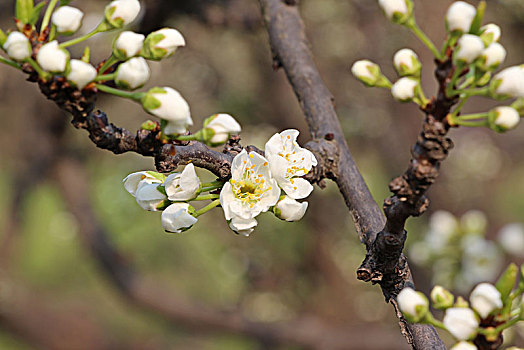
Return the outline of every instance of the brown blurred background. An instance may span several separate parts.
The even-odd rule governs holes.
[[[98,253],[112,244],[120,252],[112,258],[131,268],[146,282],[164,292],[158,304],[190,299],[195,306],[232,311],[250,322],[273,323],[312,319],[312,329],[333,329],[353,340],[345,349],[409,349],[401,336],[391,307],[385,304],[379,288],[356,281],[355,271],[365,255],[342,199],[333,184],[313,192],[305,219],[295,224],[281,222],[268,213],[260,217],[259,226],[249,239],[236,236],[228,227],[219,208],[202,217],[192,229],[180,235],[166,235],[160,226],[160,214],[142,211],[123,187],[121,181],[130,172],[153,168],[153,161],[134,154],[114,155],[93,147],[85,132],[72,128],[68,116],[41,95],[36,85],[26,82],[22,73],[6,66],[0,67],[0,275],[0,349],[303,349],[303,345],[275,342],[237,332],[225,332],[214,326],[194,324],[190,313],[186,319],[170,319],[150,306],[138,303],[115,276],[127,272],[113,271]],[[168,85],[178,89],[189,102],[196,126],[212,113],[228,112],[241,121],[243,143],[261,147],[272,134],[288,127],[302,130],[301,143],[308,140],[307,128],[296,99],[282,71],[273,72],[267,37],[256,0],[143,1],[144,13],[132,30],[145,33],[168,25],[182,32],[188,44],[170,59],[151,65],[153,76],[147,87]],[[365,57],[379,63],[387,77],[395,78],[391,60],[397,49],[412,47],[423,61],[423,85],[428,96],[436,87],[430,53],[404,29],[386,21],[375,0],[301,0],[300,6],[317,64],[336,101],[338,114],[356,161],[379,204],[388,195],[387,182],[406,168],[410,149],[417,135],[422,115],[415,106],[395,103],[386,90],[366,89],[348,73],[351,63]],[[458,216],[470,209],[484,210],[489,220],[488,238],[506,223],[524,221],[524,130],[522,126],[504,136],[476,128],[451,131],[456,147],[442,168],[442,175],[430,191],[431,210],[446,209]],[[507,65],[524,62],[524,2],[520,0],[489,1],[486,22],[497,22],[504,32],[500,42],[508,49]],[[450,1],[415,0],[418,23],[439,46],[445,36],[443,18]],[[133,102],[102,95],[98,105],[115,124],[135,131],[147,117]],[[71,3],[85,12],[83,30],[93,29],[100,20],[106,1],[90,0]],[[109,55],[113,34],[104,34],[89,40],[95,64]],[[14,1],[0,0],[0,28],[13,28]],[[414,239],[424,236],[428,215],[410,221],[408,231]],[[419,288],[427,294],[431,289],[429,271],[413,266]],[[468,102],[467,111],[484,111],[495,104],[480,98]],[[201,171],[201,177],[212,180],[212,176]],[[523,346],[522,336],[514,339]]]

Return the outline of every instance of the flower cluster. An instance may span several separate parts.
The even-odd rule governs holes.
[[[231,179],[226,182],[218,181],[211,183],[201,184],[192,164],[187,165],[181,173],[174,173],[167,176],[152,171],[144,171],[131,174],[124,179],[124,188],[135,197],[137,202],[143,209],[151,211],[162,211],[162,226],[168,232],[178,233],[186,230],[196,223],[197,217],[219,205],[223,208],[225,218],[232,230],[247,237],[257,225],[256,217],[263,212],[271,211],[280,219],[290,222],[300,220],[304,215],[309,203],[296,201],[305,198],[313,191],[313,186],[303,178],[318,163],[312,152],[299,146],[297,139],[299,132],[295,130],[286,130],[272,136],[265,146],[265,155],[244,150],[234,157],[231,167]],[[213,143],[220,143],[229,137],[229,130],[238,124],[230,115],[218,114],[207,119],[198,137],[206,137]],[[190,201],[213,200],[210,204],[197,211],[189,202]]]
[[[456,1],[449,8],[446,14],[445,24],[448,34],[441,51],[436,47],[417,25],[414,17],[412,0],[378,0],[379,4],[388,18],[393,22],[404,26],[413,32],[430,49],[437,60],[441,62],[451,60],[455,69],[446,89],[447,98],[459,97],[462,101],[447,117],[447,121],[451,126],[488,127],[497,132],[504,132],[515,128],[524,114],[524,65],[513,66],[494,74],[495,70],[503,63],[506,57],[506,49],[498,42],[502,32],[497,25],[492,23],[481,26],[485,4],[481,2],[478,9],[463,1]],[[413,102],[424,108],[431,101],[426,98],[420,83],[421,64],[416,53],[410,49],[400,49],[394,56],[393,63],[400,78],[393,84],[382,74],[378,65],[368,60],[361,60],[354,63],[351,70],[354,76],[363,82],[366,86],[388,88],[395,99],[401,102]],[[516,99],[511,105],[499,106],[487,112],[464,115],[460,113],[468,97],[479,95],[493,98],[497,100]]]
[[[429,308],[429,301],[423,294],[408,287],[403,289],[397,297],[398,305],[403,314],[410,322],[427,323],[448,331],[458,342],[452,349],[477,349],[476,342],[479,338],[491,343],[496,342],[501,336],[502,331],[524,320],[524,304],[522,298],[524,291],[524,264],[519,270],[515,264],[511,264],[499,279],[495,285],[487,283],[480,283],[470,293],[469,302],[460,296],[456,298],[451,292],[440,286],[435,286],[431,292],[430,297],[433,308],[445,311],[442,322],[435,319]]]

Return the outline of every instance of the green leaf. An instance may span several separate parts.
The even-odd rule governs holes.
[[[495,285],[497,289],[501,294],[501,298],[505,306],[507,303],[507,301],[510,294],[515,285],[516,280],[518,272],[518,268],[516,264],[511,263],[506,270],[499,279]]]
[[[40,18],[42,10],[43,9],[45,5],[45,1],[43,1],[39,3],[33,8],[31,15],[29,19],[29,23],[33,25],[35,25],[38,21],[39,17]]]
[[[17,0],[16,3],[15,8],[15,12],[16,18],[22,22],[23,24],[27,24],[30,23],[30,22],[34,7],[34,3],[33,0]]]
[[[470,33],[476,35],[480,35],[480,30],[482,23],[486,7],[486,1],[482,0],[478,5],[476,15],[474,19],[470,28]]]

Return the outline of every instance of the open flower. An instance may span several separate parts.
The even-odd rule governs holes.
[[[200,187],[200,182],[198,177],[195,171],[194,165],[190,162],[184,169],[181,173],[173,173],[167,177],[164,184],[167,196],[169,200],[176,201],[184,201],[189,200],[195,198]]]
[[[163,183],[163,180],[159,178],[160,174],[147,171],[140,171],[142,172],[137,172],[129,174],[126,178],[123,179],[124,187],[131,195],[136,196],[137,189],[143,184],[152,184],[154,183],[159,184]],[[152,175],[155,174],[156,176]]]
[[[72,34],[76,32],[80,28],[82,21],[84,15],[82,11],[76,8],[68,6],[61,6],[54,12],[52,18],[52,23],[56,26],[57,32],[67,34]]]
[[[164,194],[160,192],[158,188],[159,184],[153,183],[143,183],[138,186],[136,193],[136,200],[139,205],[145,210],[152,211],[158,211],[160,206],[162,205],[167,198]]]
[[[141,57],[135,57],[123,63],[118,67],[117,74],[115,81],[119,86],[127,89],[134,90],[142,86],[149,80],[151,73],[150,69],[145,59]]]
[[[469,32],[472,23],[476,15],[476,8],[473,6],[463,1],[455,1],[449,8],[446,15],[446,21],[447,29],[451,32],[456,31],[465,32],[465,33]]]
[[[145,36],[142,34],[135,33],[131,31],[123,31],[118,37],[115,41],[113,47],[113,53],[115,57],[121,60],[126,60],[135,56],[139,54],[143,46]]]
[[[472,338],[477,332],[479,325],[479,321],[476,317],[474,311],[468,308],[458,308],[456,307],[447,309],[445,315],[443,319],[443,323],[446,328],[456,339],[461,340],[467,340]]]
[[[186,132],[188,126],[193,125],[193,122],[190,113],[190,109],[188,104],[179,92],[169,87],[165,87],[161,88],[157,87],[149,90],[142,100],[143,108],[149,113],[167,121],[167,125],[164,129],[165,134],[181,134]]]
[[[138,15],[140,11],[140,4],[138,0],[115,0],[106,6],[105,11],[105,18],[108,23],[115,28],[120,28],[128,24],[134,20]]]
[[[229,139],[231,134],[237,134],[241,132],[241,127],[239,123],[230,115],[220,113],[222,114],[216,114],[206,119],[204,123],[204,128],[205,132],[204,135],[205,141],[213,146],[223,144]]]
[[[164,28],[157,31],[150,33],[145,40],[144,45],[144,52],[143,54],[147,59],[158,60],[171,56],[178,47],[185,46],[185,40],[181,33],[175,29],[169,28]]]
[[[70,70],[67,75],[67,79],[72,82],[76,85],[78,89],[82,89],[96,78],[97,72],[95,68],[91,64],[84,62],[80,60],[72,59],[70,62]]]
[[[299,202],[286,195],[284,198],[278,201],[273,210],[276,216],[281,219],[289,222],[301,220],[304,215],[306,211],[308,206],[308,202]]]
[[[265,145],[265,154],[269,162],[272,174],[275,178],[279,185],[286,193],[290,197],[294,199],[301,199],[306,197],[313,191],[313,186],[306,180],[300,177],[307,174],[313,167],[317,165],[317,161],[313,153],[306,149],[299,146],[296,140],[300,132],[294,129],[290,129],[273,135]]]
[[[418,322],[423,319],[428,312],[429,308],[429,303],[427,299],[423,294],[412,289],[413,288],[406,287],[398,294],[397,299],[398,305],[400,309],[406,318],[412,322]]]
[[[187,203],[173,203],[164,210],[161,215],[161,222],[163,227],[165,231],[175,233],[180,233],[192,227],[198,220],[193,216],[189,212],[190,205]]]
[[[230,227],[237,232],[245,235],[249,235],[257,224],[254,218],[262,212],[266,212],[269,208],[277,203],[280,195],[280,190],[277,182],[271,175],[269,164],[267,159],[255,152],[248,153],[243,149],[233,160],[231,167],[231,180],[224,185],[220,194],[220,202],[223,209],[226,220],[231,220]]]
[[[37,61],[41,68],[49,72],[64,72],[69,58],[69,53],[65,50],[60,48],[57,41],[55,40],[43,45],[38,52],[37,57]]]
[[[472,307],[482,318],[486,318],[491,312],[497,309],[502,308],[503,304],[501,298],[501,293],[492,285],[488,283],[482,283],[477,285],[471,293],[469,299]]]
[[[30,57],[31,53],[31,46],[28,38],[24,34],[20,32],[15,31],[10,33],[5,42],[3,46],[9,56],[10,57],[15,60],[20,61]]]

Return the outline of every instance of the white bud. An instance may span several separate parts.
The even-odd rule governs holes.
[[[184,133],[189,125],[193,125],[190,113],[190,109],[188,104],[179,92],[169,87],[162,88],[156,88],[150,89],[143,99],[142,102],[143,107],[147,112],[169,122],[164,131],[167,134],[177,134]]]
[[[185,40],[181,33],[178,30],[170,28],[164,28],[157,31],[150,33],[147,37],[144,44],[144,57],[150,59],[159,60],[163,58],[171,56],[175,51],[178,47],[185,46]]]
[[[392,94],[395,99],[402,102],[409,102],[414,98],[416,93],[416,89],[418,85],[418,80],[407,77],[405,77],[400,79],[392,86],[391,91]]]
[[[498,240],[501,245],[506,251],[512,255],[519,257],[524,257],[524,228],[522,224],[513,223],[505,226],[500,230],[498,236]]]
[[[106,6],[105,13],[106,20],[113,26],[117,28],[120,28],[132,22],[138,15],[140,11],[140,4],[138,0],[115,0]]]
[[[431,299],[433,303],[433,307],[437,308],[438,309],[445,309],[450,307],[453,306],[454,298],[453,294],[446,289],[441,286],[437,285],[432,290],[430,294]]]
[[[505,106],[501,106],[493,109],[489,113],[488,119],[490,123],[490,127],[494,130],[498,132],[504,132],[515,128],[519,124],[520,120],[520,116],[517,110],[511,107]]]
[[[257,223],[256,219],[253,218],[247,219],[242,218],[238,216],[234,216],[230,222],[229,224],[230,228],[238,234],[247,237],[253,232],[258,223]]]
[[[450,308],[446,310],[446,312],[443,321],[445,327],[456,339],[461,340],[467,340],[472,338],[477,332],[479,325],[479,321],[476,317],[474,311],[468,308]]]
[[[162,181],[148,172],[146,171],[140,171],[142,172],[137,172],[129,174],[126,178],[123,179],[125,189],[132,195],[135,196],[138,189],[142,184],[150,184],[154,183],[158,184],[162,183]]]
[[[494,42],[487,47],[487,48],[483,50],[479,64],[483,70],[490,70],[494,69],[500,65],[504,61],[506,57],[506,51],[502,45],[497,42]]]
[[[142,49],[145,37],[143,34],[140,34],[129,31],[124,31],[119,35],[114,44],[113,52],[117,58],[122,60],[126,60],[137,55]]]
[[[424,318],[427,313],[429,309],[429,303],[427,299],[423,294],[412,289],[413,288],[406,287],[398,294],[397,299],[398,305],[403,314],[412,322],[418,322]]]
[[[82,21],[84,15],[82,11],[76,8],[68,6],[60,6],[54,13],[52,17],[52,22],[56,27],[58,32],[61,33],[71,34],[76,32],[80,28]]]
[[[127,89],[134,90],[142,86],[149,80],[151,73],[150,69],[145,59],[141,57],[134,57],[120,65],[117,70],[117,76],[115,82],[120,86]]]
[[[19,61],[23,60],[31,56],[31,46],[29,40],[23,33],[15,31],[10,33],[8,37],[3,46],[9,56],[13,59]]]
[[[475,35],[467,34],[463,34],[458,41],[458,47],[455,53],[455,59],[466,62],[466,63],[470,63],[480,56],[485,48],[484,44],[480,37]]]
[[[351,71],[354,76],[368,86],[375,86],[375,85],[379,79],[380,75],[380,69],[378,65],[368,60],[360,60],[355,62],[352,66]]]
[[[56,72],[54,73],[64,72],[69,58],[69,53],[63,49],[59,48],[58,41],[54,40],[42,46],[38,52],[37,57],[37,61],[43,70],[50,72]]]
[[[231,134],[236,134],[240,133],[241,129],[240,125],[231,115],[225,114],[216,114],[206,119],[204,125],[205,129],[209,129],[213,132],[213,136],[209,140],[205,140],[212,145],[217,145],[225,143],[229,138]]]
[[[139,205],[145,210],[152,211],[157,211],[159,205],[163,203],[167,198],[164,194],[160,192],[157,187],[160,185],[153,183],[151,184],[147,183],[143,183],[138,186],[136,194],[136,200]]]
[[[76,85],[78,89],[82,89],[96,78],[97,74],[97,70],[91,64],[84,62],[80,60],[72,59],[70,62],[70,71],[67,75],[67,79],[72,82]]]
[[[306,211],[308,206],[308,202],[299,202],[286,195],[283,199],[278,202],[275,206],[274,212],[277,217],[281,219],[289,222],[301,220],[304,215]]]
[[[198,177],[195,171],[194,165],[190,163],[184,169],[181,173],[173,173],[167,177],[164,184],[167,195],[169,200],[174,201],[184,201],[192,199],[196,197],[198,191],[200,186],[200,182]]]
[[[488,283],[482,283],[477,285],[471,293],[469,299],[471,306],[483,319],[487,317],[494,310],[502,308],[503,305],[500,292],[492,285]]]
[[[421,64],[416,53],[413,50],[405,48],[398,51],[394,56],[394,66],[397,71],[399,75],[403,76],[410,75],[419,75],[421,68]]]
[[[496,42],[500,39],[501,34],[501,30],[499,26],[495,24],[491,23],[485,25],[481,27],[481,37],[487,39],[485,40],[489,43]]]
[[[410,12],[406,0],[379,0],[379,5],[383,10],[387,18],[393,21],[397,18],[402,19],[400,22],[404,22],[404,19],[410,15]]]
[[[446,21],[447,27],[450,32],[458,30],[465,33],[469,32],[471,25],[476,15],[476,8],[468,3],[461,1],[457,1],[452,4],[449,8],[446,15]]]
[[[452,350],[478,350],[478,348],[473,344],[469,342],[461,341],[449,349]]]
[[[499,96],[518,97],[524,97],[524,70],[519,66],[513,66],[503,70],[493,77],[491,87],[495,95]]]
[[[161,217],[161,222],[164,229],[168,232],[176,233],[180,233],[192,227],[198,220],[193,216],[189,212],[189,203],[175,203],[170,205],[162,212]]]

